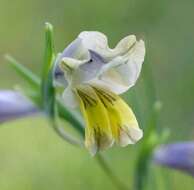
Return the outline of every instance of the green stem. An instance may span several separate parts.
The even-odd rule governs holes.
[[[56,118],[49,118],[51,123],[52,127],[58,136],[62,138],[64,140],[68,142],[73,145],[80,147],[84,147],[83,143],[79,140],[76,138],[75,138],[66,132],[63,127],[61,127],[60,123],[59,125],[59,120]]]
[[[142,142],[139,152],[137,156],[137,160],[134,179],[134,189],[137,190],[142,190],[146,187],[146,183],[148,179],[149,170],[150,158],[157,142],[156,141],[157,129],[158,121],[158,114],[160,110],[156,108],[158,107],[154,105],[157,99],[156,96],[156,91],[153,80],[154,81],[151,69],[148,63],[147,63],[144,68],[144,75],[146,82],[145,84],[146,88],[146,92],[148,99],[150,105],[148,106],[153,109],[151,109],[148,120],[146,124],[146,129],[143,141]]]
[[[141,147],[137,160],[135,171],[135,172],[134,189],[137,190],[143,190],[146,184],[147,179],[148,175],[148,169],[150,161],[150,154],[152,150],[148,147],[150,146],[145,145]]]
[[[72,127],[80,133],[83,138],[84,136],[85,130],[83,124],[76,118],[75,114],[68,110],[67,110],[58,100],[57,105],[59,112],[59,116],[63,118],[70,123],[71,123]]]
[[[101,167],[112,182],[115,187],[119,190],[129,190],[129,188],[124,185],[118,178],[114,173],[113,171],[106,162],[104,158],[103,159],[102,155],[98,154],[99,155],[95,155],[97,156],[95,157],[98,163]]]

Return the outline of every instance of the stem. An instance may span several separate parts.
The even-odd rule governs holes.
[[[83,147],[83,143],[79,140],[75,138],[66,132],[63,128],[63,127],[60,126],[59,121],[58,122],[56,118],[51,119],[53,118],[50,119],[50,120],[53,128],[56,133],[57,134],[64,140],[68,142],[73,145],[80,147]]]
[[[155,143],[153,139],[153,136],[157,134],[157,129],[158,123],[157,118],[158,120],[158,114],[160,110],[160,109],[155,108],[158,107],[153,104],[155,104],[157,99],[155,86],[154,85],[154,81],[151,69],[148,62],[144,68],[144,75],[146,82],[145,84],[146,88],[146,92],[150,106],[152,109],[149,115],[148,120],[146,124],[146,131],[139,152],[137,156],[136,171],[135,169],[134,183],[135,181],[134,188],[136,190],[142,190],[145,188],[149,173],[150,168],[149,167],[150,162],[150,158],[154,148],[155,148]]]
[[[145,182],[147,181],[148,173],[148,166],[150,162],[150,159],[149,158],[151,150],[148,149],[147,145],[145,145],[141,147],[137,160],[135,172],[134,189],[137,190],[143,190],[145,186]]]
[[[60,117],[65,118],[65,120],[69,122],[70,124],[71,122],[72,127],[81,134],[82,137],[84,137],[85,130],[83,124],[76,118],[75,114],[74,114],[69,110],[64,107],[60,101],[57,101],[57,106],[59,114]]]
[[[98,154],[99,155],[95,155],[97,156],[95,157],[98,163],[101,167],[112,182],[117,189],[120,190],[129,190],[129,188],[124,185],[117,177],[114,173],[113,171],[106,162],[102,155]]]

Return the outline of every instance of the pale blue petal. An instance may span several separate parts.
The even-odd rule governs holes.
[[[0,122],[3,122],[15,119],[29,115],[39,112],[38,110],[32,102],[18,92],[9,90],[1,90],[0,93]]]

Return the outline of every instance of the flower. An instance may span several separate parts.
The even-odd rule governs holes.
[[[0,93],[0,122],[3,122],[29,115],[36,113],[38,110],[30,101],[18,92],[10,90],[1,90]]]
[[[85,135],[85,145],[93,155],[100,150],[106,149],[112,146],[114,142],[121,146],[125,146],[129,144],[133,144],[142,138],[143,132],[138,126],[138,123],[134,114],[131,109],[118,95],[125,92],[134,85],[140,73],[145,53],[144,41],[137,41],[134,35],[127,36],[118,43],[114,49],[109,48],[106,36],[99,32],[82,32],[62,53],[58,54],[55,64],[54,71],[54,85],[59,86],[65,89],[62,95],[62,102],[68,107],[73,108],[80,106],[86,124]]]
[[[171,168],[180,170],[185,172],[193,176],[194,176],[194,143],[193,141],[187,142],[181,142],[172,144],[164,145],[161,146],[156,149],[153,156],[153,161],[157,164],[165,166]]]

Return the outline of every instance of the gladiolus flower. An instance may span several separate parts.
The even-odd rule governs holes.
[[[85,134],[85,145],[93,156],[95,154],[100,150],[106,149],[112,146],[114,142],[121,146],[125,146],[129,144],[133,144],[143,137],[143,132],[139,127],[135,116],[131,109],[118,95],[125,92],[134,85],[139,76],[144,58],[145,52],[144,42],[142,40],[138,41],[134,35],[127,36],[118,43],[114,49],[109,48],[106,36],[99,32],[82,32],[63,52],[58,55],[55,63],[54,74],[55,79],[54,84],[63,88],[62,101],[67,107],[74,108],[79,106],[84,117],[86,125]]]

